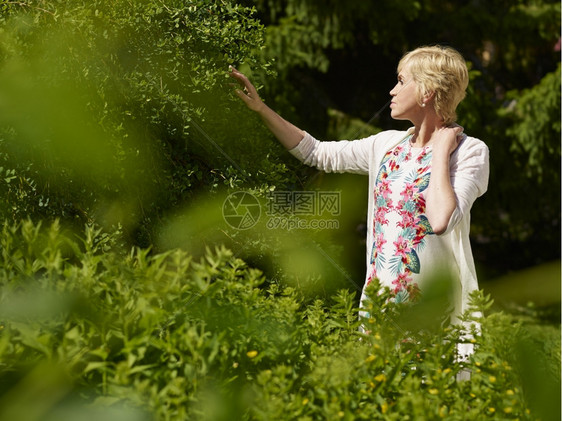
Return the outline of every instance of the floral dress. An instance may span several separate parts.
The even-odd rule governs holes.
[[[412,149],[408,143],[415,128],[411,128],[407,131],[389,130],[361,139],[349,141],[319,141],[306,132],[302,141],[289,152],[305,164],[326,172],[343,172],[368,175],[369,188],[366,259],[366,285],[376,276],[383,286],[391,288],[395,291],[394,299],[406,301],[426,292],[433,280],[448,279],[454,282],[449,294],[452,323],[460,322],[458,317],[470,308],[470,294],[479,289],[470,242],[470,211],[475,200],[487,191],[489,172],[489,150],[483,141],[466,135],[450,158],[450,179],[456,200],[456,207],[450,218],[445,232],[439,235],[433,234],[425,216],[425,199],[431,168],[431,149]],[[367,298],[363,287],[361,303]],[[370,316],[362,310],[361,317]],[[464,355],[468,355],[467,350],[459,350]]]
[[[376,178],[374,191],[373,244],[371,249],[370,268],[367,279],[367,286],[373,278],[378,278],[382,286],[388,286],[393,290],[395,302],[415,301],[420,293],[419,276],[429,237],[435,237],[425,213],[425,193],[430,181],[432,149],[430,145],[423,148],[413,148],[410,144],[411,135],[385,154]]]

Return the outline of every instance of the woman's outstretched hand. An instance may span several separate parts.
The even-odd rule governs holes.
[[[246,76],[230,65],[230,69],[229,75],[237,81],[240,88],[235,90],[236,95],[241,98],[249,109],[257,112],[267,127],[287,149],[291,149],[297,146],[303,138],[306,133],[284,119],[278,114],[266,105],[260,98],[256,89]]]
[[[249,109],[258,112],[262,111],[265,105],[259,96],[255,87],[254,86],[245,75],[232,66],[229,67],[229,76],[236,80],[238,84],[241,89],[236,89],[235,92],[238,97],[242,99]]]

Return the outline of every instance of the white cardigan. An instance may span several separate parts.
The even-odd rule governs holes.
[[[479,288],[469,239],[470,223],[470,210],[476,198],[484,194],[487,189],[489,173],[489,152],[487,146],[480,140],[464,135],[460,145],[451,156],[450,161],[451,182],[456,197],[457,205],[451,217],[446,231],[441,236],[447,236],[451,243],[451,249],[455,258],[459,274],[460,290],[455,300],[454,319],[468,308],[470,293]],[[386,152],[398,144],[407,136],[413,132],[413,127],[406,131],[385,131],[363,139],[351,141],[320,142],[307,133],[298,145],[289,152],[306,165],[313,166],[325,172],[345,172],[368,175],[369,179],[366,264],[368,275],[370,245],[373,244],[372,231],[373,217],[373,193],[380,163]]]

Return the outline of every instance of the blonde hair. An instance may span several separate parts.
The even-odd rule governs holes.
[[[466,63],[461,54],[451,47],[439,46],[428,46],[418,48],[404,55],[398,65],[398,73],[408,65],[411,74],[418,87],[418,102],[421,106],[423,96],[434,92],[434,108],[438,116],[442,118],[445,125],[449,125],[457,121],[456,108],[465,96],[469,78]]]

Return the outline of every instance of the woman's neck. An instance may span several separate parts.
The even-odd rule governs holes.
[[[443,123],[441,119],[430,121],[425,121],[420,124],[415,126],[413,135],[410,141],[413,147],[423,147],[428,146],[431,142],[432,137],[434,133],[442,127],[443,127]]]

